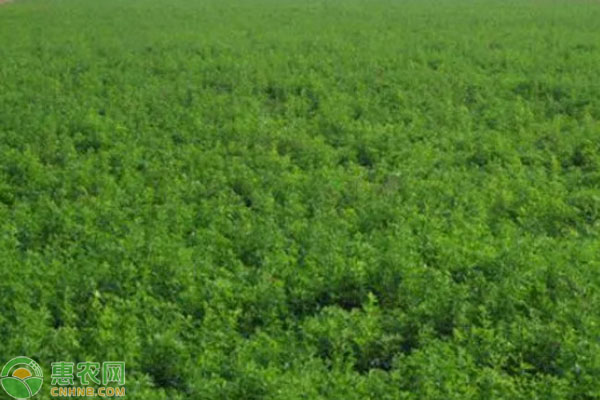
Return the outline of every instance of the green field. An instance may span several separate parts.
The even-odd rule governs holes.
[[[51,399],[51,362],[126,361],[128,399],[254,400],[472,400],[597,400],[600,394],[600,1],[500,0],[17,0],[0,5],[0,366],[16,356],[33,357],[43,368],[45,384],[35,399]]]

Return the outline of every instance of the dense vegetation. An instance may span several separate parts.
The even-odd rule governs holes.
[[[0,365],[19,354],[35,358],[43,367],[49,387],[50,362],[126,360],[129,399],[441,399],[599,399],[600,388],[600,3],[594,1],[190,0],[24,0],[0,5]],[[49,399],[48,389],[36,397]]]

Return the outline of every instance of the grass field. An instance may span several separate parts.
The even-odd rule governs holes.
[[[488,400],[594,400],[600,396],[600,1],[337,0],[21,0],[0,5],[0,365],[17,356],[30,356],[43,366],[45,383],[36,399],[50,399],[51,362],[126,361],[128,399]]]

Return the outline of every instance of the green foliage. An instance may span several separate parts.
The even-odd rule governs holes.
[[[46,383],[37,398],[49,399],[50,362],[124,360],[127,364],[127,397],[134,399],[545,399],[590,400],[600,398],[600,46],[597,32],[600,4],[590,1],[400,1],[384,0],[128,1],[22,0],[0,5],[0,363],[20,355],[32,357],[44,368]]]

